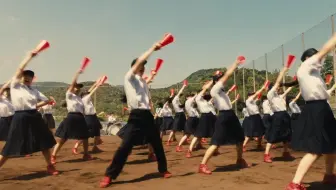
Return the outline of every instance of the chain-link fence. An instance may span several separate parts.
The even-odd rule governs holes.
[[[245,102],[248,92],[252,92],[256,91],[264,84],[265,80],[275,81],[279,72],[283,67],[288,54],[296,55],[297,60],[290,70],[287,76],[284,77],[283,81],[290,81],[295,74],[300,64],[300,59],[301,55],[304,50],[312,47],[318,49],[330,38],[335,31],[335,15],[332,15],[315,26],[269,52],[265,53],[265,54],[246,63],[243,68],[238,69],[233,77],[232,84],[236,84],[238,87],[238,91],[231,95],[231,99],[235,99],[234,98],[238,92],[241,96],[240,103]],[[112,99],[119,99],[124,90],[120,87],[114,87],[119,91],[112,93],[106,92],[104,93],[109,93],[103,97],[100,93],[106,90],[108,86],[104,86],[100,89],[99,89],[93,98],[99,112],[103,111],[106,112],[115,112],[117,111],[111,110],[109,106],[114,106],[116,110],[123,110],[125,105],[121,104],[120,101],[112,101]],[[155,85],[155,83],[150,85],[151,89],[154,91],[163,91],[166,93],[158,93],[156,96],[157,102],[165,96],[169,95],[169,88],[173,88],[177,91],[182,85],[182,83],[173,85],[169,84],[165,85]],[[332,52],[326,60],[325,67],[322,74],[324,75],[328,73],[335,75],[334,68],[336,61],[335,51]],[[190,83],[194,81],[190,81],[188,88],[195,89],[199,88],[203,85],[200,82]],[[242,104],[235,104],[234,108],[235,108],[237,114],[240,115]],[[335,108],[335,96],[330,101],[332,107]],[[297,90],[295,90],[288,96],[296,96]]]

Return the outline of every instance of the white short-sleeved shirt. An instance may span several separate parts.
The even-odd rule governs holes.
[[[162,109],[161,111],[161,115],[164,117],[172,117],[173,115],[172,109],[170,108],[168,104],[165,104]]]
[[[112,116],[109,116],[108,119],[108,123],[113,123],[117,120]]]
[[[146,82],[141,76],[137,75],[134,74],[132,69],[131,69],[126,73],[124,83],[124,88],[127,99],[128,106],[132,109],[130,110],[137,109],[150,110],[151,108],[150,103],[150,99],[151,99],[149,90],[148,86]]]
[[[29,87],[21,83],[20,84],[20,79],[14,78],[13,79],[10,84],[11,100],[12,104],[15,110],[15,111],[32,110],[37,110],[36,106],[39,102],[48,100],[48,98],[36,89],[32,87]]]
[[[253,115],[260,114],[259,109],[256,103],[256,99],[255,101],[252,97],[248,97],[250,98],[247,98],[246,103],[246,107],[248,112],[250,116]]]
[[[11,103],[6,97],[2,96],[2,98],[0,95],[0,117],[9,117],[13,115],[14,115],[15,110],[12,104]]]
[[[156,108],[156,112],[155,112],[157,116],[158,117],[162,117],[162,110],[161,112],[162,108]]]
[[[248,117],[249,115],[248,110],[247,112],[247,108],[243,108],[242,112],[244,116],[244,118]]]
[[[180,107],[181,103],[180,102],[180,98],[177,96],[175,96],[172,101],[172,103],[175,113],[179,113],[184,112],[183,108]]]
[[[324,81],[321,76],[321,71],[322,65],[316,55],[313,56],[307,59],[302,63],[297,72],[297,77],[299,84],[302,96],[305,101],[321,100],[325,100],[329,99],[330,95],[328,94],[326,85]]]
[[[52,114],[53,112],[53,106],[49,104],[48,104],[42,107],[42,109],[44,114]]]
[[[267,93],[267,97],[269,101],[272,111],[275,112],[286,111],[286,102],[283,95],[278,95],[275,88],[274,87]]]
[[[94,106],[90,95],[85,95],[82,99],[84,106],[84,111],[85,115],[94,115],[96,114],[96,110]]]
[[[267,99],[263,101],[262,106],[263,110],[263,114],[266,114],[273,115],[273,110],[272,112],[271,106],[269,100],[268,101]]]
[[[214,113],[215,116],[216,114],[216,113],[213,106],[211,102],[207,101],[199,94],[196,97],[195,101],[196,101],[198,108],[201,114],[202,113],[210,113],[210,112]]]
[[[189,117],[199,117],[199,114],[196,108],[194,107],[195,103],[196,103],[194,98],[190,98],[186,100],[185,104],[185,108],[187,113]]]
[[[84,114],[84,104],[81,98],[77,95],[69,91],[66,92],[66,97],[67,109],[69,113],[71,112],[75,112],[79,113],[77,112]]]
[[[298,106],[296,102],[290,102],[289,105],[289,107],[292,113],[301,113],[301,110],[299,106]]]
[[[232,105],[229,97],[224,90],[224,84],[221,82],[217,82],[212,88],[210,92],[211,95],[214,101],[214,105],[219,111],[224,110],[230,110],[232,109]]]

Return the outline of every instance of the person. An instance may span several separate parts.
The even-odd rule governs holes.
[[[0,89],[0,141],[6,141],[14,113],[15,111],[13,106],[11,102],[10,90],[9,86],[11,81],[7,81]]]
[[[129,118],[127,124],[130,127],[126,130],[120,146],[115,153],[113,160],[107,168],[105,174],[105,176],[100,183],[100,187],[104,188],[110,185],[111,182],[117,178],[122,170],[133,147],[137,139],[143,139],[143,135],[152,146],[157,159],[158,165],[158,169],[164,178],[168,178],[172,176],[170,172],[167,169],[167,162],[159,132],[155,126],[154,122],[154,118],[151,112],[151,98],[148,86],[146,82],[142,77],[144,73],[146,61],[154,51],[160,50],[160,43],[156,43],[147,51],[142,55],[133,61],[131,65],[132,66],[125,76],[124,88],[127,98],[127,102],[131,109]]]
[[[248,126],[247,126],[249,122],[248,121],[248,116],[249,118],[248,112],[246,107],[246,103],[242,103],[244,104],[244,106],[242,110],[243,118],[242,127],[244,131],[245,133],[245,131]]]
[[[53,102],[50,104],[48,104],[42,107],[41,109],[43,113],[43,119],[46,124],[47,125],[49,129],[54,129],[55,127],[55,121],[53,115],[53,108],[55,105],[55,103]]]
[[[257,92],[249,93],[246,102],[246,106],[248,113],[249,117],[248,118],[245,122],[247,122],[245,130],[245,139],[243,145],[243,150],[246,150],[246,146],[250,139],[253,138],[257,138],[258,142],[258,146],[257,149],[262,149],[262,145],[261,144],[264,133],[265,128],[263,124],[258,105],[256,104],[258,100],[257,101],[258,96],[260,96],[262,92],[266,88],[264,84]]]
[[[91,156],[88,152],[88,144],[89,132],[87,124],[84,115],[84,104],[80,96],[79,96],[81,88],[83,88],[83,84],[78,84],[77,82],[78,76],[84,72],[80,70],[76,72],[76,73],[71,84],[66,93],[66,102],[68,113],[66,117],[56,130],[55,136],[59,138],[55,147],[52,154],[51,161],[54,164],[56,164],[56,158],[57,154],[68,139],[82,140],[84,152],[83,156],[83,160],[86,161],[92,160]]]
[[[289,104],[289,107],[291,111],[291,125],[292,131],[294,131],[296,127],[297,123],[297,121],[301,113],[301,109],[300,108],[297,104],[298,103],[296,103],[299,98],[300,98],[301,94],[301,92],[299,92],[296,97],[291,100]]]
[[[327,91],[327,88],[321,77],[321,70],[324,59],[328,54],[329,52],[334,51],[336,44],[336,34],[333,34],[330,40],[324,45],[320,51],[313,48],[308,49],[304,51],[301,57],[302,64],[300,66],[297,72],[297,78],[302,96],[306,103],[304,108],[301,113],[298,120],[298,124],[294,131],[291,146],[293,150],[307,152],[302,158],[298,166],[293,179],[286,188],[286,190],[304,190],[306,189],[302,183],[302,181],[306,174],[313,164],[321,155],[325,155],[325,174],[322,183],[336,185],[336,176],[334,172],[336,141],[336,122],[330,106],[327,102],[329,95]]]
[[[92,96],[97,90],[101,85],[97,80],[91,87],[88,91],[82,93],[81,96],[84,106],[85,121],[86,121],[88,128],[89,132],[89,136],[94,139],[92,150],[92,152],[102,152],[102,150],[98,147],[102,142],[100,135],[100,131],[102,128],[101,122],[100,122],[98,116],[97,118],[96,110],[92,102]],[[79,145],[83,142],[80,140],[76,142],[76,143],[72,150],[73,154],[78,154],[77,150],[78,150]]]
[[[272,84],[268,85],[267,99],[269,100],[273,113],[272,120],[272,124],[267,133],[267,137],[266,135],[265,138],[267,142],[264,155],[264,162],[268,163],[272,163],[272,158],[270,155],[270,150],[273,144],[283,142],[283,159],[290,160],[294,159],[289,152],[288,147],[291,137],[292,133],[290,116],[287,111],[285,96],[290,92],[293,87],[289,87],[283,94],[279,95],[281,92],[281,88],[283,84],[281,82],[285,73],[290,69],[286,65],[279,74],[277,79],[274,85]]]
[[[166,133],[166,131],[171,130],[173,127],[174,120],[173,115],[172,109],[171,109],[169,104],[173,103],[172,102],[172,94],[170,97],[166,98],[166,101],[161,111],[161,114],[163,118],[163,120],[162,124],[160,128],[160,138],[162,139],[163,137]],[[171,144],[167,142],[167,145],[169,145]]]
[[[194,137],[191,142],[188,150],[186,154],[186,158],[191,158],[192,156],[192,150],[193,152],[195,146],[200,143],[201,138],[207,138],[212,137],[214,131],[214,127],[216,119],[216,112],[214,107],[212,103],[211,104],[212,99],[211,95],[206,91],[210,88],[208,84],[207,84],[203,86],[201,91],[197,94],[195,100],[200,113],[201,113],[198,126],[196,128],[194,135]],[[220,154],[219,153],[218,151],[216,155]]]
[[[188,117],[186,122],[184,130],[184,134],[176,148],[176,152],[183,152],[182,146],[192,134],[194,134],[196,128],[199,123],[199,114],[196,108],[195,107],[196,101],[195,103],[196,94],[192,94],[192,93],[188,95],[187,94],[187,99],[185,103],[185,109],[187,113]]]
[[[177,131],[183,131],[185,126],[186,120],[184,109],[183,109],[185,105],[180,103],[180,98],[182,95],[183,91],[186,87],[185,83],[175,96],[172,101],[173,106],[175,113],[173,128],[171,132],[167,141],[167,145],[169,146],[171,142]]]
[[[41,107],[55,100],[51,98],[49,99],[36,89],[31,86],[35,73],[30,70],[24,70],[28,64],[37,54],[37,53],[33,51],[27,55],[20,65],[10,83],[11,100],[15,111],[9,130],[7,139],[0,156],[0,167],[2,167],[9,158],[9,157],[14,156],[28,155],[37,152],[41,151],[47,164],[47,173],[51,175],[56,175],[59,173],[55,168],[50,161],[50,153],[49,149],[53,147],[56,143],[52,133],[45,124],[41,116],[37,110]]]
[[[230,144],[236,144],[237,156],[236,164],[242,168],[250,167],[243,158],[243,150],[244,133],[238,118],[233,110],[231,105],[229,96],[224,92],[224,86],[229,78],[234,72],[242,61],[236,60],[223,76],[214,77],[212,83],[207,84],[206,88],[208,88],[214,84],[212,88],[210,93],[213,98],[215,107],[219,110],[219,114],[216,121],[214,133],[211,139],[211,146],[207,150],[199,166],[199,173],[208,175],[212,174],[211,170],[208,168],[207,164],[210,159],[218,149],[221,145]]]
[[[273,113],[271,108],[270,103],[266,96],[263,95],[261,98],[262,102],[263,118],[262,118],[265,129],[265,133],[264,136],[267,136],[268,132],[269,128],[270,129],[272,122],[272,117]]]

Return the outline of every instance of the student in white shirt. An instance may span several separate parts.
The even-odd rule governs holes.
[[[299,92],[296,97],[291,100],[290,101],[289,106],[291,113],[291,127],[293,132],[298,124],[298,122],[297,122],[299,117],[301,113],[301,109],[300,108],[297,104],[298,103],[296,103],[299,98],[300,98],[301,94],[301,92]]]
[[[83,72],[80,70],[76,72],[76,73],[70,86],[67,90],[66,95],[66,101],[67,109],[68,113],[66,117],[63,121],[62,125],[59,126],[56,131],[55,136],[59,138],[57,143],[53,150],[52,157],[52,163],[56,164],[56,158],[57,154],[65,142],[69,139],[82,140],[83,144],[84,153],[83,158],[84,161],[92,160],[91,156],[88,152],[88,146],[89,130],[84,116],[85,112],[84,104],[80,96],[80,91],[83,87],[83,84],[77,84],[77,80],[79,76]]]
[[[154,117],[155,121],[155,124],[159,131],[163,122],[163,118],[162,113],[163,103],[159,102],[158,104],[157,102],[157,106],[156,108]]]
[[[148,86],[146,82],[142,77],[144,73],[146,61],[154,51],[160,50],[160,43],[156,43],[147,51],[141,56],[132,62],[132,68],[127,73],[125,77],[125,82],[124,86],[128,104],[131,110],[127,125],[129,125],[129,129],[126,130],[120,146],[114,156],[113,160],[106,170],[104,179],[100,183],[100,187],[104,188],[110,185],[111,181],[118,177],[127,160],[127,158],[133,147],[137,139],[143,139],[144,136],[151,145],[157,158],[159,172],[161,173],[164,178],[168,178],[172,176],[167,170],[167,162],[159,132],[156,128],[154,122],[154,118],[151,112],[151,98]]]
[[[336,34],[334,34],[330,40],[324,45],[320,51],[313,48],[308,49],[302,54],[301,59],[302,63],[297,72],[297,78],[299,83],[302,96],[306,103],[299,118],[298,123],[294,131],[291,146],[295,150],[307,152],[306,153],[301,160],[293,180],[286,188],[289,190],[300,189],[298,190],[305,189],[302,183],[304,177],[312,165],[321,155],[325,155],[326,170],[322,183],[336,185],[336,176],[334,172],[336,141],[336,122],[332,111],[327,101],[329,97],[326,86],[323,79],[321,77],[321,70],[324,59],[328,54],[329,52],[334,51],[336,44]]]
[[[244,108],[242,109],[242,113],[244,117],[243,119],[242,126],[243,129],[245,134],[245,130],[249,127],[247,125],[249,124],[248,119],[249,115],[246,107],[246,103],[244,103]]]
[[[30,70],[24,70],[28,64],[38,53],[32,52],[27,55],[20,65],[13,78],[10,83],[10,87],[11,101],[15,111],[11,124],[7,139],[0,156],[0,167],[2,167],[9,157],[12,156],[28,155],[40,151],[43,153],[47,166],[47,173],[51,175],[56,175],[59,173],[55,168],[50,161],[50,153],[49,149],[53,147],[56,143],[52,133],[46,126],[40,113],[36,110],[52,101],[47,98],[39,91],[31,86],[34,76],[34,72]]]
[[[186,158],[191,158],[192,156],[192,152],[197,143],[199,143],[202,138],[207,138],[212,137],[214,130],[214,126],[216,119],[216,113],[213,105],[211,102],[211,95],[207,92],[211,85],[212,85],[212,81],[209,81],[208,84],[204,85],[202,89],[196,96],[195,100],[200,113],[200,117],[198,126],[196,128],[194,135],[194,137],[191,142],[189,148],[188,152],[187,150]]]
[[[169,146],[174,136],[177,131],[183,131],[185,126],[186,120],[186,118],[184,110],[184,104],[181,104],[180,99],[180,98],[182,95],[184,88],[185,90],[186,85],[183,85],[181,89],[179,91],[175,96],[172,101],[172,103],[175,113],[174,119],[173,128],[171,132],[167,141],[167,145]]]
[[[0,90],[0,141],[6,141],[10,127],[13,116],[15,111],[13,106],[11,103],[10,92],[10,88],[8,87],[10,83],[10,81],[9,81],[2,86]]]
[[[100,122],[98,116],[97,118],[96,110],[93,104],[92,100],[92,96],[97,90],[101,85],[97,80],[91,87],[89,90],[82,93],[81,96],[84,106],[85,121],[86,121],[89,131],[89,136],[94,139],[92,150],[92,152],[102,152],[102,151],[98,146],[98,145],[103,143],[100,137],[100,131],[102,128],[101,122]],[[77,150],[79,146],[82,142],[80,139],[79,141],[77,141],[72,151],[75,154],[79,154]]]
[[[283,77],[290,68],[284,67],[284,69],[280,72],[276,81],[274,85],[270,84],[268,87],[267,97],[270,103],[271,108],[273,113],[272,118],[272,125],[268,130],[267,134],[265,138],[267,142],[264,155],[264,162],[268,163],[272,163],[272,158],[270,154],[270,150],[275,143],[283,142],[283,158],[287,160],[291,160],[295,159],[289,152],[288,147],[289,141],[290,143],[292,133],[290,116],[287,111],[286,96],[289,93],[293,87],[288,87],[283,94],[279,94],[282,92],[282,87],[284,84],[282,83]]]
[[[160,130],[160,134],[161,140],[163,137],[166,133],[166,131],[171,130],[173,127],[174,120],[173,116],[173,112],[170,106],[170,105],[172,102],[172,96],[168,97],[170,98],[166,98],[166,101],[160,113],[162,115],[163,119],[162,125],[161,125]]]
[[[244,133],[238,118],[232,108],[229,97],[224,90],[225,85],[236,69],[241,62],[238,60],[236,60],[231,67],[227,70],[223,76],[215,77],[212,82],[214,85],[211,90],[211,95],[213,98],[215,106],[219,112],[215,125],[215,129],[213,135],[211,139],[211,146],[207,150],[199,166],[199,173],[200,173],[209,175],[213,173],[208,168],[207,164],[210,159],[216,152],[220,146],[228,144],[236,144],[237,155],[237,159],[236,163],[239,167],[244,168],[249,166],[243,158],[243,150],[242,152],[244,137]],[[209,87],[213,84],[211,84],[206,87]]]
[[[264,136],[267,136],[268,132],[268,131],[270,128],[272,124],[272,117],[273,113],[271,108],[270,103],[266,96],[263,95],[261,99],[262,103],[263,117],[264,118],[262,118],[265,129],[265,133]]]
[[[41,108],[43,116],[42,114],[42,116],[45,122],[49,129],[54,129],[55,127],[55,121],[53,115],[53,107],[55,106],[55,102],[53,102],[51,103],[46,105]]]
[[[188,116],[185,126],[184,131],[184,135],[181,139],[179,143],[176,148],[176,152],[181,152],[183,151],[182,146],[189,137],[194,134],[195,130],[197,127],[199,123],[199,114],[196,108],[195,109],[196,100],[195,102],[196,95],[194,94],[190,94],[186,96],[187,99],[185,103],[185,109]]]
[[[246,146],[250,139],[252,138],[256,138],[258,142],[258,146],[257,149],[262,149],[261,143],[262,139],[263,134],[264,136],[265,128],[261,118],[259,108],[257,104],[257,99],[261,94],[263,90],[264,92],[265,86],[263,85],[261,89],[256,92],[250,93],[249,92],[248,97],[246,100],[246,106],[249,117],[248,118],[245,122],[247,122],[244,131],[245,129],[245,139],[243,145],[243,149],[246,150]]]

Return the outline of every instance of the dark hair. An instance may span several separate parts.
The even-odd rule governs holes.
[[[65,100],[64,99],[61,103],[61,107],[62,107],[66,108],[67,106],[67,104]]]
[[[172,103],[173,98],[169,97],[168,96],[165,100],[167,101],[165,102]]]
[[[126,94],[122,94],[120,100],[122,103],[127,103],[127,98]]]
[[[81,95],[81,99],[82,98],[87,95],[91,93],[88,91],[83,91],[85,92],[81,92],[80,97]]]
[[[24,70],[22,73],[23,76],[28,76],[33,78],[34,76],[34,72],[30,70]]]
[[[273,88],[274,84],[275,83],[271,82],[268,87],[268,90],[271,90]]]
[[[194,97],[196,95],[193,93],[189,93],[189,95],[188,93],[186,97]]]
[[[317,53],[319,52],[314,48],[308,48],[310,49],[305,50],[302,55],[301,57],[301,61],[303,62],[308,58],[316,54]]]
[[[131,67],[133,67],[133,66],[136,62],[138,59],[139,58],[137,58],[133,60],[131,64]],[[146,60],[142,62],[144,66],[147,62],[147,60]]]
[[[246,95],[250,96],[254,95],[256,92],[250,92]]]
[[[222,73],[218,75],[214,75],[212,78],[214,84],[217,82],[219,82],[217,81],[225,75]]]
[[[263,95],[262,94],[261,101],[267,100],[267,96]]]
[[[180,108],[184,108],[185,107],[185,103],[179,105]]]
[[[280,83],[280,87],[284,87],[282,86],[286,87],[289,87],[298,86],[299,84],[300,83],[296,80],[294,81],[293,81],[285,83]]]
[[[84,85],[79,83],[76,83],[75,86],[75,88],[83,88]]]
[[[161,102],[157,103],[157,106],[160,108],[164,107],[163,106],[163,104],[164,103]]]
[[[203,96],[203,100],[204,99],[207,101],[211,100],[211,98],[212,98],[210,94],[206,94]]]

